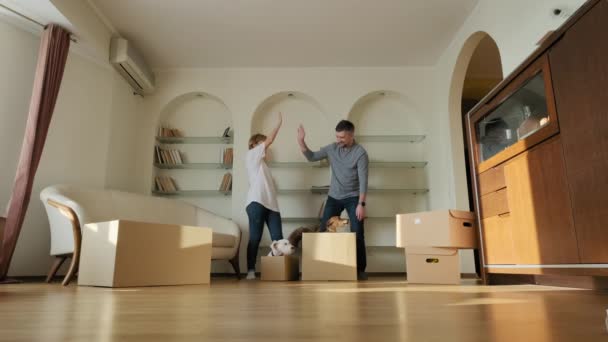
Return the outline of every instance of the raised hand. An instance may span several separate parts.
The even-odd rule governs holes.
[[[299,142],[304,142],[305,136],[305,131],[303,126],[301,125],[299,125],[297,133],[297,137]]]

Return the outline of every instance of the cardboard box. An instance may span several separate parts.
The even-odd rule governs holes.
[[[302,241],[302,280],[357,280],[357,269],[355,233],[304,233]]]
[[[212,232],[211,228],[147,223],[123,220],[86,224],[83,229],[82,246],[78,279],[78,285],[117,287],[195,284],[208,284],[210,280],[210,270],[212,239]]]
[[[299,280],[299,260],[297,256],[289,255],[291,256],[261,256],[261,280],[266,281],[284,281]]]
[[[405,252],[407,277],[408,283],[429,284],[460,284],[460,263],[458,249],[454,248],[413,247],[406,247]]]
[[[473,212],[450,210],[435,211],[406,214],[397,214],[396,239],[396,247],[421,246],[444,247],[467,249],[478,248],[475,216]]]

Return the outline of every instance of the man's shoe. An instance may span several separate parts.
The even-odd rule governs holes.
[[[362,271],[359,271],[357,275],[357,280],[361,281],[368,280],[368,276],[367,276],[366,272]]]

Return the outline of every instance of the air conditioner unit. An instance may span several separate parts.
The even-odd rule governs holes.
[[[150,69],[146,64],[143,58],[133,47],[130,42],[122,38],[113,38],[111,42],[110,53],[110,62],[116,69],[127,81],[133,88],[135,92],[141,95],[148,94],[154,91],[155,85],[154,75]]]

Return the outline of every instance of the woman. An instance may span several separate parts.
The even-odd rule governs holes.
[[[274,141],[282,123],[282,115],[279,111],[277,125],[268,137],[262,134],[256,134],[252,135],[249,141],[249,150],[246,157],[246,166],[249,178],[249,189],[247,197],[247,205],[246,210],[249,220],[250,237],[247,250],[247,258],[248,270],[247,279],[255,279],[255,267],[258,250],[263,231],[264,223],[266,223],[268,227],[272,241],[283,239],[281,218],[278,205],[276,193],[276,188],[270,171],[264,159],[268,148]]]

